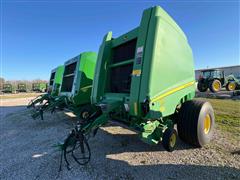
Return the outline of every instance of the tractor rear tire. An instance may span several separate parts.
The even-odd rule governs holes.
[[[167,128],[163,134],[162,144],[165,149],[170,152],[172,152],[174,149],[176,144],[177,138],[177,133],[175,129],[168,128],[168,130]]]
[[[234,82],[228,82],[226,86],[227,91],[234,91],[236,88],[236,83]]]
[[[206,92],[208,88],[208,86],[206,84],[198,82],[197,87],[200,92]]]
[[[222,86],[221,82],[217,79],[213,80],[210,84],[209,88],[211,92],[215,93],[220,91]]]
[[[196,147],[201,147],[210,142],[211,138],[212,139],[215,121],[214,112],[212,107],[210,103],[205,101],[203,101],[192,100],[184,103],[182,105],[179,111],[177,123],[178,134],[179,136],[183,141]]]

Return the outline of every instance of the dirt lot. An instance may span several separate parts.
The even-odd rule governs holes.
[[[92,158],[90,163],[85,166],[79,166],[71,160],[72,169],[68,171],[65,165],[59,175],[58,173],[60,153],[53,145],[63,140],[71,128],[73,121],[64,112],[59,112],[53,115],[46,113],[44,121],[31,119],[29,110],[24,107],[30,98],[19,98],[21,99],[2,100],[1,104],[0,135],[0,179],[53,179],[57,178],[62,179],[240,179],[240,147],[239,143],[240,139],[239,112],[239,106],[240,101],[223,100],[215,101],[211,100],[216,110],[217,122],[214,138],[212,143],[201,149],[194,149],[179,140],[175,151],[171,153],[165,151],[161,145],[155,146],[150,146],[141,142],[134,132],[122,127],[115,123],[109,124],[108,126],[101,128],[95,138],[89,140],[92,152]],[[228,129],[221,128],[228,119],[239,121],[234,123],[235,129],[233,133]],[[225,101],[229,101],[229,106],[233,107],[233,112],[221,112],[225,109],[221,104],[226,104]],[[233,113],[234,117],[229,116]],[[231,127],[231,123],[227,125]]]

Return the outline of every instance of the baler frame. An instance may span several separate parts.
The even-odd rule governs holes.
[[[87,104],[90,104],[90,97],[92,85],[92,81],[94,73],[96,57],[96,53],[92,52],[84,52],[79,55],[65,62],[64,67],[62,74],[62,80],[60,90],[57,96],[45,96],[35,101],[40,101],[41,105],[37,108],[35,112],[32,116],[34,119],[40,116],[43,120],[43,111],[49,111],[54,112],[57,110],[62,110],[67,109],[71,111],[76,115],[81,114],[81,108]],[[43,100],[48,100],[44,102]],[[70,85],[69,83],[70,80]]]

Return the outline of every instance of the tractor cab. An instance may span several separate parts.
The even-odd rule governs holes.
[[[46,92],[47,88],[47,83],[41,82],[36,82],[38,83],[33,83],[32,86],[32,91],[35,92],[42,92],[40,93]]]
[[[26,83],[19,83],[17,86],[18,89],[16,90],[19,92],[27,92],[27,88]]]
[[[207,70],[201,71],[199,79],[212,79],[216,78],[222,80],[220,79],[224,79],[224,71],[216,69],[212,70]]]
[[[3,83],[3,88],[2,92],[7,93],[13,93],[13,85],[9,83],[5,83],[4,85]]]

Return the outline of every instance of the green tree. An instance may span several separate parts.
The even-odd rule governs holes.
[[[5,82],[4,78],[0,77],[0,90],[4,89],[3,88],[3,85]]]

